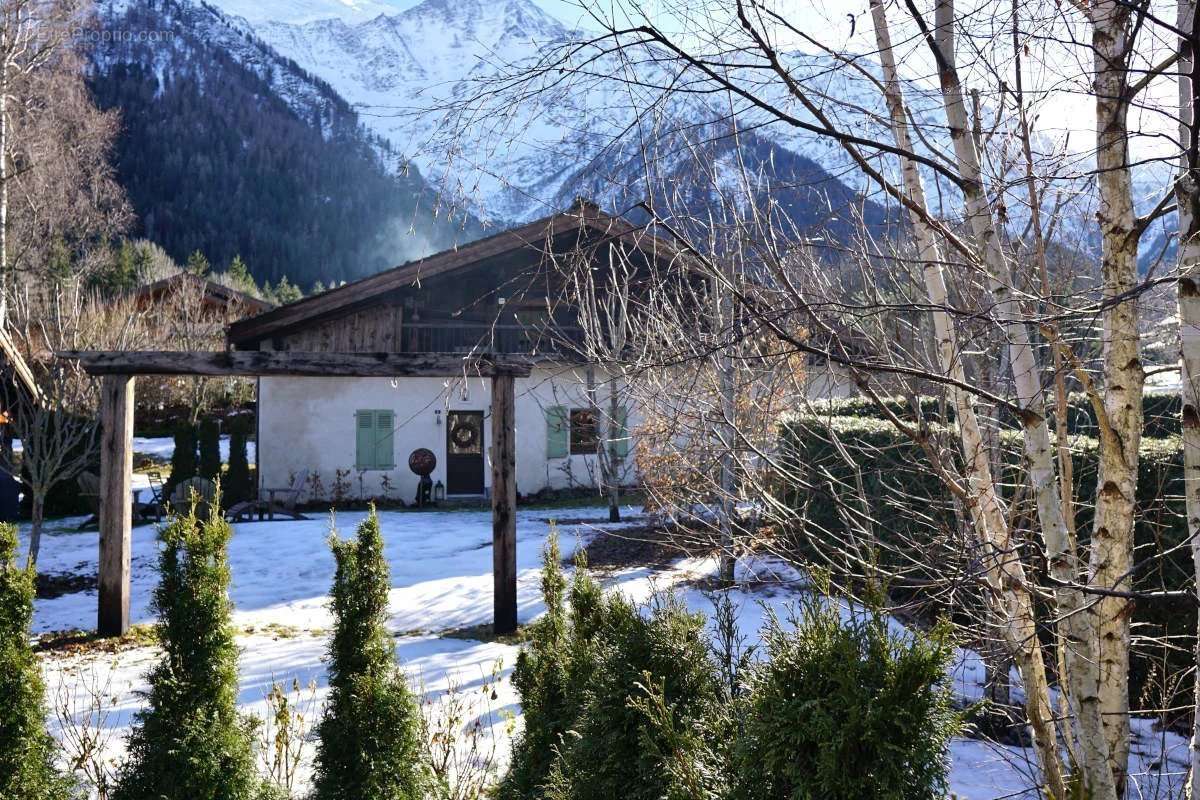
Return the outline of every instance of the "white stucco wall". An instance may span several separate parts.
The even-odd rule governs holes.
[[[418,480],[406,464],[411,451],[424,446],[434,452],[439,463],[431,478],[446,483],[446,409],[484,411],[485,486],[491,486],[490,463],[486,455],[491,439],[490,412],[490,379],[467,378],[463,398],[464,379],[404,378],[394,381],[384,378],[317,378],[263,377],[259,383],[258,469],[261,487],[287,487],[295,474],[318,472],[328,497],[339,469],[350,470],[350,496],[359,496],[359,474],[356,469],[355,412],[360,409],[392,409],[395,415],[394,446],[396,469],[363,473],[363,492],[369,497],[383,496],[382,475],[387,474],[391,483],[390,497],[413,501]],[[516,467],[518,492],[528,495],[547,487],[556,489],[595,485],[598,469],[595,455],[547,459],[547,424],[544,409],[551,406],[585,407],[586,374],[579,368],[543,364],[529,377],[516,380]],[[604,375],[596,375],[597,403],[603,412],[609,405]],[[632,431],[640,421],[636,407],[628,410],[628,427]],[[634,483],[632,448],[623,482]],[[441,410],[439,425],[434,410]]]

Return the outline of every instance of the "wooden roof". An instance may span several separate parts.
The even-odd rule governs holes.
[[[484,261],[527,250],[531,260],[542,257],[555,241],[570,234],[586,234],[593,243],[618,242],[658,259],[673,259],[683,255],[679,249],[640,226],[605,212],[589,202],[577,201],[570,209],[476,241],[469,244],[430,255],[377,274],[233,323],[227,331],[229,344],[254,346],[262,339],[360,309],[383,300],[388,293],[424,280],[468,269]]]
[[[30,368],[6,330],[0,329],[0,371],[11,371],[13,382],[22,388],[32,398],[39,398],[41,394],[39,387]]]
[[[140,287],[136,293],[137,298],[152,299],[160,296],[177,287],[185,281],[191,281],[199,285],[203,292],[205,302],[224,307],[238,307],[254,314],[265,312],[275,307],[272,303],[244,292],[232,288],[212,280],[184,272],[181,272]]]

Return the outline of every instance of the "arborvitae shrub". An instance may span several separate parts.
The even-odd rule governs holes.
[[[227,506],[253,498],[254,488],[247,455],[247,444],[249,421],[243,416],[232,417],[229,425],[230,443],[228,469],[222,482],[222,489]]]
[[[577,669],[574,679],[588,681],[577,685],[584,701],[548,777],[546,797],[556,800],[596,800],[617,797],[639,800],[658,800],[671,794],[672,784],[665,762],[674,749],[671,731],[705,727],[705,720],[719,718],[719,682],[706,635],[704,615],[690,613],[676,600],[669,597],[658,601],[646,617],[626,597],[615,593],[604,598],[599,613],[599,628],[594,640],[581,642],[580,652],[594,653],[587,678]],[[650,719],[638,703],[650,689],[662,695],[667,721]]]
[[[528,642],[518,656],[512,679],[521,699],[524,728],[514,741],[510,769],[501,783],[499,795],[504,798],[531,797],[546,778],[562,736],[573,721],[576,711],[570,677],[568,654],[568,612],[565,601],[566,581],[561,568],[557,534],[553,529],[543,553],[541,588],[547,612],[530,626]]]
[[[262,780],[256,775],[251,742],[251,722],[237,713],[237,650],[230,621],[229,580],[227,545],[232,530],[218,514],[198,520],[194,506],[185,514],[175,515],[160,533],[159,580],[152,603],[158,618],[156,633],[164,653],[148,675],[147,708],[139,712],[129,740],[129,756],[119,775],[113,800],[240,800],[270,796]]]
[[[210,480],[215,481],[221,476],[220,435],[220,428],[219,421],[212,417],[207,417],[201,420],[199,427],[199,457],[198,474]]]
[[[38,662],[30,647],[29,632],[35,593],[35,571],[18,566],[17,528],[4,523],[0,528],[0,797],[24,800],[46,800],[69,797],[68,784],[54,769],[55,743],[45,729],[44,685]]]
[[[742,650],[731,603],[718,603],[715,638],[707,632],[704,615],[691,613],[674,597],[659,598],[647,609],[639,609],[619,594],[605,595],[589,576],[581,557],[566,600],[557,544],[553,536],[545,552],[542,586],[548,612],[533,625],[512,676],[525,714],[524,730],[514,743],[511,765],[497,795],[505,800],[587,800],[616,797],[640,799],[815,800],[860,798],[914,800],[945,796],[947,740],[959,724],[944,679],[953,651],[943,627],[930,634],[890,631],[885,617],[864,613],[844,622],[834,606],[808,601],[787,629],[772,620],[764,633],[765,659]]]
[[[891,631],[884,616],[862,611],[843,621],[836,602],[825,604],[816,599],[804,602],[788,628],[771,619],[764,634],[765,658],[751,676],[749,697],[734,754],[734,800],[775,800],[779,798],[820,798],[824,800],[930,800],[946,796],[947,744],[958,723],[945,677],[954,652],[945,628],[938,627],[930,634]]]
[[[329,654],[329,698],[318,730],[319,738],[313,794],[317,800],[415,800],[426,797],[433,789],[433,779],[424,758],[419,708],[396,664],[393,639],[385,626],[390,579],[377,517],[374,508],[358,527],[356,539],[343,541],[331,534],[330,543],[337,565],[331,594],[334,628]]]
[[[185,421],[178,424],[174,433],[174,449],[171,461],[171,472],[165,488],[164,497],[169,498],[175,486],[193,477],[198,473],[196,427]]]
[[[543,557],[543,590],[548,612],[532,626],[529,643],[519,656],[513,679],[520,696],[525,720],[524,731],[515,743],[510,770],[500,787],[501,798],[657,798],[670,795],[673,784],[671,771],[663,767],[673,750],[670,727],[692,728],[703,720],[717,717],[718,682],[704,633],[704,617],[689,613],[676,600],[663,600],[645,617],[621,595],[606,597],[587,573],[585,561],[579,558],[567,601],[556,539],[552,536]],[[639,704],[651,686],[664,698],[667,719],[653,718]]]

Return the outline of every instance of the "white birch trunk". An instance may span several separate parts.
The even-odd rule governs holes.
[[[1136,301],[1132,299],[1107,306],[1103,313],[1103,344],[1104,406],[1111,434],[1102,436],[1091,548],[1090,581],[1099,588],[1131,590],[1130,572],[1133,560],[1133,528],[1141,431],[1144,372],[1141,364]],[[1096,97],[1097,177],[1100,202],[1098,216],[1102,237],[1103,298],[1110,302],[1132,289],[1138,283],[1137,266],[1138,243],[1128,155],[1127,130],[1130,37],[1129,6],[1124,0],[1103,0],[1091,6],[1094,91]],[[1119,789],[1123,788],[1129,754],[1129,698],[1130,600],[1105,596],[1098,601],[1101,704],[1112,769]]]
[[[1196,86],[1191,76],[1195,66],[1195,55],[1187,41],[1180,41],[1179,92],[1180,141],[1184,149],[1180,163],[1181,176],[1176,188],[1179,218],[1179,255],[1178,309],[1180,320],[1182,410],[1182,430],[1184,458],[1185,507],[1197,590],[1200,594],[1200,241],[1200,184],[1196,133],[1193,129],[1196,103],[1194,93]],[[1194,686],[1194,715],[1188,797],[1200,798],[1200,669],[1197,668]],[[1191,34],[1195,23],[1195,0],[1178,0],[1178,29]],[[1200,637],[1196,644],[1196,661],[1200,667]]]
[[[1053,709],[1024,564],[1015,557],[1006,515],[994,481],[990,460],[972,397],[959,387],[967,382],[952,320],[948,311],[949,298],[938,245],[932,231],[916,213],[909,213],[924,266],[924,280],[934,322],[939,368],[957,383],[949,389],[955,407],[972,508],[971,514],[988,568],[988,577],[998,614],[1004,622],[1003,641],[1019,669],[1026,695],[1026,709],[1046,782],[1053,795],[1065,795],[1065,772],[1059,755]],[[912,149],[883,1],[872,0],[871,6],[893,134],[898,148],[907,151]],[[900,159],[905,190],[915,206],[925,209],[926,200],[919,169],[909,158]]]
[[[964,197],[967,224],[978,245],[996,309],[1003,322],[1011,371],[1021,414],[1027,467],[1051,570],[1060,581],[1071,585],[1077,580],[1077,565],[1058,483],[1037,362],[1033,351],[1029,328],[1013,290],[1013,276],[984,186],[980,155],[970,134],[971,125],[957,71],[954,38],[955,14],[953,0],[938,0],[935,9],[934,45],[945,110]],[[1066,644],[1067,686],[1077,716],[1081,778],[1095,800],[1115,800],[1117,794],[1109,761],[1099,676],[1096,669],[1095,633],[1099,625],[1095,609],[1084,602],[1077,591],[1055,592],[1059,616],[1064,619]]]

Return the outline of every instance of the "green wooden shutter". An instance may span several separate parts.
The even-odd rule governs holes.
[[[356,442],[356,466],[359,470],[376,468],[376,441],[375,412],[370,410],[360,410],[355,412]]]
[[[393,426],[394,428],[394,413],[389,410],[380,410],[375,412],[375,468],[380,469],[391,469],[395,467]]]
[[[628,455],[630,447],[630,436],[627,424],[627,410],[623,407],[617,407],[614,417],[611,421],[611,428],[609,436],[610,442],[610,453],[613,458],[619,460],[625,459]]]
[[[568,457],[570,447],[570,420],[568,408],[562,406],[551,406],[544,409],[547,423],[547,459]]]

